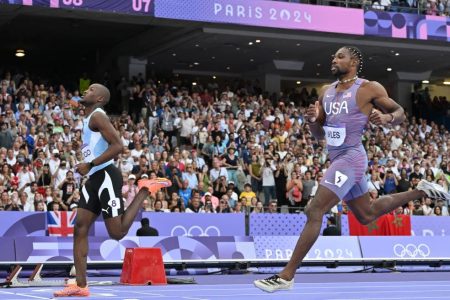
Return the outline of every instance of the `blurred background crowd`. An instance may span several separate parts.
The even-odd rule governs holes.
[[[172,181],[172,186],[145,200],[141,210],[163,212],[219,213],[302,212],[304,207],[312,198],[329,164],[325,142],[315,140],[303,118],[306,107],[318,99],[317,89],[298,88],[278,94],[263,93],[258,82],[238,80],[222,85],[213,82],[188,82],[178,78],[144,80],[141,75],[112,84],[106,76],[102,82],[115,95],[106,109],[123,142],[123,152],[114,162],[122,172],[124,181],[122,191],[126,207],[138,192],[137,181],[142,178],[165,177]],[[85,113],[78,100],[93,81],[85,74],[79,80],[63,86],[26,73],[5,71],[1,73],[0,112],[0,191],[1,195],[0,210],[17,211],[76,210],[80,195],[79,188],[86,178],[75,172],[74,166],[82,161],[81,148],[82,123]],[[402,125],[391,127],[378,127],[368,124],[362,139],[368,154],[367,178],[371,200],[383,195],[414,189],[421,178],[439,184],[445,192],[449,190],[450,176],[450,143],[447,112],[450,104],[445,96],[431,98],[427,90],[418,86],[411,95],[413,112]],[[448,203],[423,198],[396,209],[395,214],[448,216]],[[344,202],[332,209],[334,213],[348,213]]]

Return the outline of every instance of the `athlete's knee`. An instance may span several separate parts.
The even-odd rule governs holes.
[[[321,223],[324,214],[322,211],[322,209],[316,205],[313,204],[313,202],[310,202],[305,208],[305,213],[307,217],[308,221],[320,221]]]
[[[87,236],[89,231],[89,227],[84,224],[81,222],[76,222],[74,228],[74,236],[79,237]]]
[[[363,215],[357,216],[358,221],[363,225],[367,225],[374,221],[375,219],[375,217],[373,215],[369,214],[365,214]]]

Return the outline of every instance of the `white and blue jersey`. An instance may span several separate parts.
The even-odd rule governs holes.
[[[87,118],[83,120],[83,134],[82,138],[83,144],[81,149],[83,154],[84,162],[89,163],[93,161],[96,158],[102,155],[108,148],[109,144],[103,137],[100,132],[96,132],[91,130],[89,126],[90,119],[94,113],[98,112],[106,114],[102,108],[96,108]],[[92,168],[90,170],[88,174],[89,176],[113,163],[113,160],[110,160]]]

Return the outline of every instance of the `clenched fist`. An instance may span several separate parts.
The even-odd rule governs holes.
[[[306,120],[310,123],[314,123],[317,119],[319,116],[319,101],[317,101],[314,104],[310,104],[306,112]]]
[[[373,109],[369,117],[369,121],[374,124],[377,125],[383,125],[392,122],[393,118],[392,114],[385,114],[380,111],[376,109]]]

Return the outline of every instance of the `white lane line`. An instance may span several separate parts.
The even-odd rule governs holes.
[[[120,289],[105,288],[93,287],[92,290],[99,290],[112,292],[119,293],[127,293],[140,294],[150,296],[157,296],[164,297],[164,295],[163,294],[155,293],[150,293],[153,291],[147,292],[145,292],[131,291],[127,289]],[[168,290],[164,290],[165,293]],[[191,291],[193,290],[188,290]],[[144,285],[143,287],[145,287]],[[149,287],[148,285],[147,287]],[[161,291],[162,293],[162,290]]]
[[[11,292],[0,291],[0,293],[11,295],[14,295],[19,296],[32,298],[37,299],[53,299],[51,298],[43,297],[31,295],[19,293],[15,293]]]
[[[182,299],[186,299],[197,300],[210,300],[206,298],[201,298],[191,297],[182,297]]]
[[[381,288],[386,289],[391,288],[395,288],[395,292],[399,288],[409,288],[412,286],[408,285],[387,286],[383,285],[357,285],[353,284],[349,286],[340,286],[328,287],[321,286],[320,289],[326,289],[330,290],[343,289],[347,290],[350,289],[375,288]],[[169,292],[173,293],[182,292],[192,292],[192,289],[173,289],[173,287],[169,287],[166,289],[162,289],[154,290],[149,285],[149,292],[160,292],[165,293]],[[199,289],[195,288],[195,291],[229,291],[230,287],[226,288],[209,288]],[[450,282],[446,285],[414,285],[413,288],[417,288],[424,287],[422,288],[439,287],[446,287],[450,288]],[[112,289],[100,288],[95,287],[95,289],[99,289],[112,292],[123,292],[142,293],[146,294],[148,293],[123,290],[117,290]],[[306,289],[315,289],[318,287],[308,287],[301,283],[295,284],[295,288]],[[257,288],[251,284],[244,284],[248,287],[244,288],[244,287],[237,289],[240,290],[253,290]],[[234,284],[230,284],[230,286],[235,286]],[[157,293],[153,295],[158,295]],[[223,287],[223,285],[220,286]]]
[[[330,294],[334,295],[339,294],[361,294],[374,293],[378,294],[387,293],[393,294],[393,291],[382,291],[378,290],[370,291],[364,290],[366,291],[344,292],[346,291],[338,292],[293,292],[285,291],[281,294],[286,295],[326,295]],[[273,296],[273,294],[266,293],[262,291],[259,293],[237,294],[232,293],[230,294],[224,294],[218,295],[220,294],[210,295],[197,295],[203,297],[212,297],[210,298],[219,297],[223,297],[246,296],[264,296],[266,295]],[[398,291],[398,293],[415,293],[422,294],[420,293],[442,292],[450,292],[450,290],[410,290],[408,291]],[[377,299],[383,299],[382,297]]]
[[[450,296],[444,297],[445,296],[429,297],[423,296],[419,297],[415,297],[407,296],[409,297],[405,297],[385,298],[386,297],[380,298],[339,298],[327,299],[330,300],[391,300],[410,299],[450,299]],[[423,292],[428,292],[426,291],[425,291]]]

